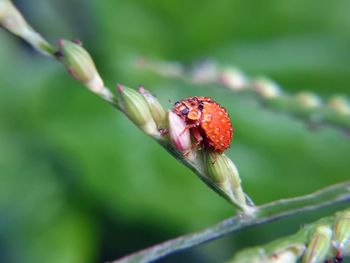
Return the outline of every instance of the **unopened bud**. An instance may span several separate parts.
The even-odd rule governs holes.
[[[196,64],[193,68],[190,74],[192,82],[196,84],[204,84],[211,83],[216,81],[218,77],[218,67],[216,63],[212,61],[203,61],[201,62]]]
[[[241,70],[240,70],[236,68],[226,68],[219,73],[218,81],[223,85],[228,88],[234,91],[239,91],[248,87],[248,79]]]
[[[190,134],[189,130],[187,127],[185,122],[177,115],[171,111],[170,110],[168,114],[169,126],[169,132],[171,141],[174,147],[179,151],[183,153],[187,153],[191,150],[192,146]]]
[[[25,20],[21,14],[13,4],[10,0],[0,0],[0,25],[12,33],[24,39],[36,49],[43,54],[51,56],[53,53],[53,49],[47,41],[43,39],[41,35],[36,32]]]
[[[350,211],[346,211],[337,215],[336,223],[335,224],[333,228],[334,235],[333,236],[333,244],[336,249],[342,254],[346,255],[350,255]]]
[[[293,263],[297,262],[305,250],[305,245],[303,244],[292,244],[294,245],[289,245],[287,248],[281,249],[275,252],[270,256],[268,261],[266,262],[275,263]]]
[[[177,62],[155,62],[155,64],[150,67],[152,68],[162,76],[167,77],[181,77],[183,74],[183,69],[181,64]]]
[[[144,69],[148,69],[162,76],[167,77],[181,77],[184,73],[183,67],[180,63],[176,62],[168,61],[167,62],[161,61],[156,61],[150,60],[145,57],[140,57],[135,60],[135,66]]]
[[[320,226],[316,228],[316,229],[312,234],[308,245],[302,261],[304,263],[319,263],[324,262],[330,249],[332,237],[332,231],[329,227],[325,226]]]
[[[59,60],[61,60],[71,75],[73,77],[84,85],[90,90],[95,93],[102,96],[107,96],[113,97],[109,90],[104,87],[104,83],[99,74],[91,57],[87,51],[82,47],[81,43],[76,41],[62,40],[58,41],[59,50],[56,55]]]
[[[328,102],[328,106],[336,112],[342,114],[346,115],[350,115],[350,104],[348,100],[345,97],[341,96],[335,96],[331,98],[330,99]]]
[[[248,248],[250,249],[245,249],[242,251],[238,252],[235,256],[229,263],[270,263],[270,262],[266,254],[266,253],[265,249],[261,248]]]
[[[224,192],[225,192],[232,202],[240,207],[247,212],[252,212],[248,206],[246,202],[246,198],[241,185],[241,180],[237,169],[235,165],[228,157],[223,154],[218,153],[210,151],[203,151],[206,173],[209,179]]]
[[[11,5],[12,5],[11,1],[7,0],[0,0],[0,22],[1,26],[4,22],[3,22],[5,18],[8,13],[8,11]]]
[[[302,107],[309,109],[316,108],[322,105],[322,102],[320,98],[316,95],[310,92],[299,92],[295,97]]]
[[[167,127],[167,113],[160,103],[157,98],[153,96],[150,92],[143,87],[139,87],[139,91],[143,96],[148,104],[151,113],[154,120],[157,125],[158,129],[163,129]]]
[[[147,134],[153,136],[159,136],[159,132],[153,119],[147,103],[143,96],[135,90],[118,84],[117,89],[120,95],[120,103],[121,108],[128,118],[133,122]]]
[[[279,85],[275,82],[269,79],[262,77],[255,79],[252,83],[252,85],[253,87],[260,96],[266,99],[270,99],[278,97],[281,93],[281,89]]]

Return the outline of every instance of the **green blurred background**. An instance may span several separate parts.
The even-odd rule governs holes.
[[[235,138],[227,154],[239,167],[245,191],[259,204],[277,199],[302,195],[349,178],[350,140],[331,127],[310,132],[303,123],[284,114],[263,109],[252,99],[240,96],[214,85],[198,87],[179,81],[166,79],[134,68],[131,62],[139,55],[188,63],[205,58],[211,58],[222,64],[237,65],[250,75],[265,74],[274,79],[290,92],[305,90],[313,91],[325,97],[338,93],[350,95],[350,1],[312,0],[308,1],[252,0],[192,0],[165,1],[161,0],[93,0],[16,0],[15,3],[32,25],[53,44],[59,38],[80,38],[91,53],[107,85],[114,88],[117,82],[134,87],[141,84],[156,94],[165,107],[170,108],[169,100],[175,101],[190,95],[211,96],[228,109],[235,129]],[[78,263],[101,262],[114,259],[158,242],[209,226],[233,214],[232,207],[210,190],[188,170],[166,153],[160,146],[143,134],[120,113],[84,89],[66,74],[62,66],[38,54],[17,38],[2,30],[0,36],[0,263],[29,262]],[[337,207],[250,229],[217,241],[165,258],[159,262],[220,262],[229,258],[240,248],[264,243],[278,237],[297,231],[301,225],[323,215],[332,213]]]

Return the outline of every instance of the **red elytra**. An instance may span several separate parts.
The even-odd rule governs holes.
[[[233,129],[226,109],[221,106],[210,98],[208,97],[189,97],[175,103],[172,109],[172,111],[184,120],[188,128],[197,142],[197,147],[203,142],[204,147],[212,150],[221,153],[230,147],[231,140],[233,135]]]

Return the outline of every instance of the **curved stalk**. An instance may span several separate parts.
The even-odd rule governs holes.
[[[254,225],[264,224],[272,221],[277,220],[300,213],[313,210],[332,205],[341,203],[350,202],[350,180],[343,183],[331,186],[308,195],[289,199],[284,199],[276,201],[257,207],[257,212],[254,217],[248,217],[243,214],[240,214],[227,219],[211,227],[205,229],[201,231],[186,235],[170,240],[132,254],[117,260],[110,263],[124,263],[149,262],[157,260],[170,254],[178,252],[207,242]]]
[[[154,61],[143,58],[136,62],[136,67],[148,70],[166,78],[171,78],[180,80],[197,85],[204,85],[213,84],[218,85],[238,94],[246,92],[252,95],[257,100],[269,109],[291,115],[306,122],[311,128],[315,128],[323,126],[331,126],[344,131],[346,135],[350,130],[350,102],[346,97],[339,95],[334,96],[323,102],[318,95],[310,92],[304,91],[298,93],[294,95],[283,91],[282,87],[272,80],[265,77],[250,77],[236,67],[231,66],[227,67],[223,67],[214,62],[207,62],[195,64],[191,69],[177,62]]]

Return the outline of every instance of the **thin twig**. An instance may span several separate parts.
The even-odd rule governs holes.
[[[350,220],[350,210],[348,209],[336,212],[333,216],[324,217],[314,222],[311,222],[303,226],[298,232],[278,239],[263,245],[246,248],[240,251],[228,262],[232,263],[253,262],[269,262],[273,263],[282,262],[300,262],[297,260],[303,258],[303,262],[342,262],[344,256],[348,255],[350,251],[350,246],[348,246],[350,234],[349,228]]]
[[[345,96],[339,95],[332,96],[328,101],[324,101],[316,94],[307,91],[303,91],[293,95],[285,92],[281,86],[274,81],[265,77],[257,77],[249,76],[234,66],[224,66],[220,65],[214,61],[206,61],[195,64],[190,68],[178,62],[150,60],[142,57],[135,62],[137,68],[145,69],[169,79],[175,79],[187,82],[196,85],[207,85],[212,84],[221,86],[236,93],[247,92],[254,95],[257,100],[272,110],[282,112],[296,117],[306,122],[312,128],[317,128],[323,126],[331,126],[339,129],[347,135],[350,129],[350,101]]]
[[[258,207],[258,211],[255,217],[247,217],[241,214],[227,219],[211,227],[198,232],[182,236],[159,244],[132,254],[117,260],[110,263],[125,263],[148,262],[154,261],[173,253],[178,252],[205,243],[236,231],[241,230],[247,227],[266,223],[296,214],[332,205],[350,201],[350,181],[338,184],[328,187],[308,195],[294,198],[275,201]]]

